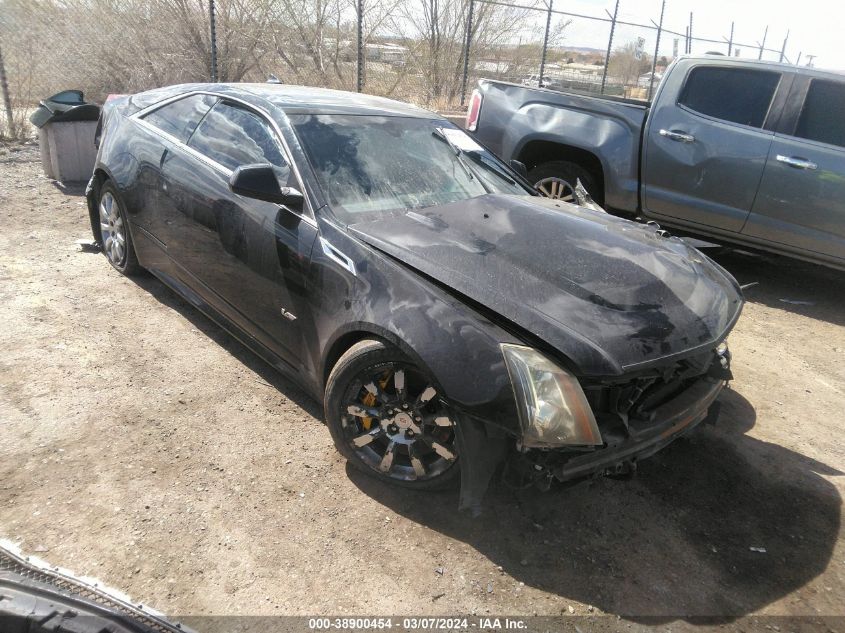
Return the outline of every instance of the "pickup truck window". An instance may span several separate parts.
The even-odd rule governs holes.
[[[845,147],[845,83],[820,80],[812,80],[800,116],[796,131],[794,136],[814,141]]]
[[[763,125],[780,78],[780,73],[739,68],[709,67],[696,67],[690,72],[679,100],[679,104],[699,113],[726,121],[759,128]]]

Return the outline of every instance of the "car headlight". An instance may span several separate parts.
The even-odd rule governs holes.
[[[533,348],[510,344],[501,345],[515,393],[521,426],[523,431],[522,444],[527,447],[537,448],[567,445],[592,446],[603,444],[593,413],[577,379]]]

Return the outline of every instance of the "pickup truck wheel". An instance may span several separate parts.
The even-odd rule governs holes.
[[[567,161],[550,161],[539,165],[529,171],[528,178],[530,182],[534,183],[535,188],[547,197],[558,199],[569,202],[573,201],[572,193],[578,179],[593,199],[597,197],[597,188],[594,180],[590,173],[578,164]]]

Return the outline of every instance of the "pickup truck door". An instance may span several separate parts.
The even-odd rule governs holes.
[[[811,76],[798,76],[794,82],[787,105],[771,147],[757,198],[742,233],[747,236],[845,260],[845,81]]]
[[[725,62],[708,63],[691,66],[685,74],[681,66],[669,73],[655,101],[645,132],[642,177],[644,212],[649,216],[671,218],[693,226],[698,225],[728,232],[741,232],[754,201],[774,134],[768,127],[780,113],[778,105],[783,99],[774,97],[783,78],[792,79],[791,73],[753,69]]]

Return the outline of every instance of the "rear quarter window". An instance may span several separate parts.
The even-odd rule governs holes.
[[[725,121],[759,128],[763,125],[780,78],[781,73],[740,68],[708,67],[696,67],[689,73],[678,103],[693,111]]]
[[[845,83],[832,81],[818,80],[813,79],[811,83],[801,112],[796,130],[795,136],[814,141],[845,147]]]
[[[181,142],[186,143],[202,119],[215,103],[217,98],[209,95],[192,95],[165,105],[144,116],[143,120],[175,138]]]

